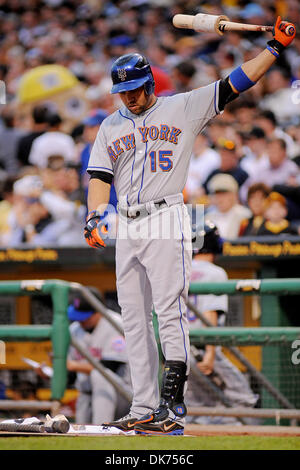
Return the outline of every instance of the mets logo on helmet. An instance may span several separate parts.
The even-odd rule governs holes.
[[[118,76],[121,81],[125,81],[127,76],[127,73],[125,69],[118,69]]]

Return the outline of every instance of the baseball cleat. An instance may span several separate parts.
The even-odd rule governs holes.
[[[184,427],[178,423],[169,419],[167,419],[162,422],[146,422],[142,423],[139,421],[134,427],[136,434],[149,435],[184,435]]]
[[[138,419],[133,417],[129,414],[117,420],[103,423],[102,426],[106,428],[111,427],[115,427],[125,432],[133,431],[134,430],[134,426],[137,420]]]

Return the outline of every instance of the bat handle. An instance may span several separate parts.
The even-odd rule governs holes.
[[[9,423],[0,423],[0,431],[13,432],[22,432],[41,433],[45,433],[46,431],[44,425],[36,424],[20,424],[11,422]]]
[[[225,31],[251,31],[264,32],[268,32],[273,30],[273,26],[256,25],[239,23],[221,20],[218,25],[218,30],[223,33]]]

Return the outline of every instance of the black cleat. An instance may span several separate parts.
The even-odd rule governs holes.
[[[138,421],[138,422],[134,427],[136,434],[149,435],[184,435],[184,427],[178,423],[169,419],[167,419],[161,422],[142,422]]]
[[[115,421],[107,422],[103,423],[102,426],[106,428],[113,427],[117,428],[124,432],[134,431],[134,426],[138,419],[133,417],[129,414],[125,416]]]
[[[174,421],[169,418],[169,411],[167,407],[163,405],[161,405],[150,414],[146,415],[139,419],[137,419],[134,429],[137,434],[150,434],[173,435],[183,435],[184,427],[175,421]]]

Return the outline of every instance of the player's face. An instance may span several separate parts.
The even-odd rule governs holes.
[[[144,86],[133,90],[132,90],[119,93],[121,99],[124,105],[134,114],[140,114],[150,107],[154,103],[155,99],[155,95],[148,95],[145,93]]]

